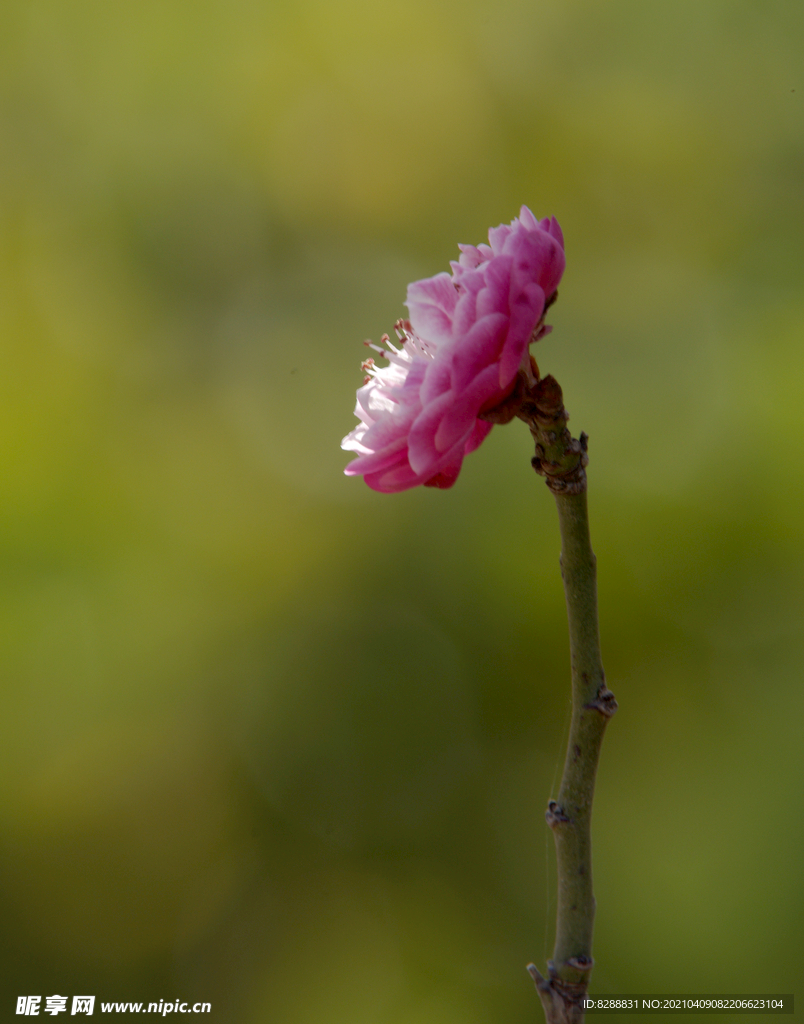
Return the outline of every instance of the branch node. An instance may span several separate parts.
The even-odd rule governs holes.
[[[574,983],[561,981],[556,972],[553,962],[548,961],[549,980],[544,978],[533,963],[529,964],[527,970],[533,980],[543,1006],[547,1024],[582,1024],[584,1017],[584,1000],[587,990],[587,982]]]
[[[597,692],[595,699],[584,705],[585,709],[595,709],[607,718],[611,718],[618,709],[618,705],[613,692],[609,690],[604,680],[601,684]]]
[[[565,961],[568,966],[576,970],[583,972],[591,971],[594,965],[593,958],[582,955],[570,958]]]
[[[562,477],[557,476],[553,476],[546,474],[546,485],[554,494],[577,495],[585,492],[587,488],[587,480],[583,465],[580,461],[576,468],[570,475]]]
[[[556,801],[551,800],[545,813],[545,818],[548,825],[553,828],[561,824],[568,823],[572,820],[566,814],[562,807]]]

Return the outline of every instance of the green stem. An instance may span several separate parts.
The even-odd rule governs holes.
[[[556,944],[546,980],[532,964],[528,966],[543,1004],[548,1024],[578,1024],[584,1019],[583,1004],[593,963],[592,944],[595,904],[593,892],[590,825],[597,763],[606,724],[618,707],[606,684],[600,653],[597,603],[596,560],[590,544],[586,492],[586,437],[573,440],[566,426],[568,418],[559,386],[551,377],[537,383],[520,414],[530,426],[537,447],[534,468],[544,476],[556,499],[562,543],[561,565],[568,615],[572,680],[572,717],[564,770],[556,800],[550,800],[546,817],[555,839],[558,881]]]

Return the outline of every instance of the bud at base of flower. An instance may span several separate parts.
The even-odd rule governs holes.
[[[573,438],[567,426],[569,415],[564,407],[562,389],[554,377],[548,376],[536,382],[528,392],[521,405],[517,415],[529,425],[535,444],[536,453],[532,460],[532,466],[538,474],[544,476],[547,486],[556,494],[579,494],[585,492],[587,486],[585,468],[588,464],[587,449],[588,436],[583,432],[578,440]]]

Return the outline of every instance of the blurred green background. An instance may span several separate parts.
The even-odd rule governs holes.
[[[538,363],[562,382],[574,430],[589,432],[591,532],[598,557],[604,663],[621,707],[604,744],[595,815],[596,992],[791,992],[801,988],[804,597],[804,400],[804,6],[780,0],[570,0],[198,1],[5,0],[0,41],[1,637],[0,812],[3,1007],[11,1017],[18,994],[95,993],[99,1000],[209,999],[215,1019],[236,1024],[523,1024],[542,1015],[524,964],[550,956],[555,899],[553,855],[542,812],[559,775],[568,716],[568,655],[553,500],[529,467],[531,440],[522,423],[495,429],[451,490],[379,495],[342,473],[365,337],[377,339],[401,315],[407,282],[445,270],[459,242],[477,243],[525,204],[562,222],[569,263]]]

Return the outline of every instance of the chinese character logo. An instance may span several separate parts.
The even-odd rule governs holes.
[[[17,1002],[17,1006],[16,1013],[26,1015],[39,1015],[39,1005],[41,1001],[41,996],[19,996]]]
[[[53,1015],[55,1015],[61,1012],[66,1012],[68,997],[57,995],[46,997],[46,1006],[44,1012]]]
[[[85,1013],[92,1016],[94,1010],[95,996],[74,996],[72,1001],[71,1016],[80,1013]]]

